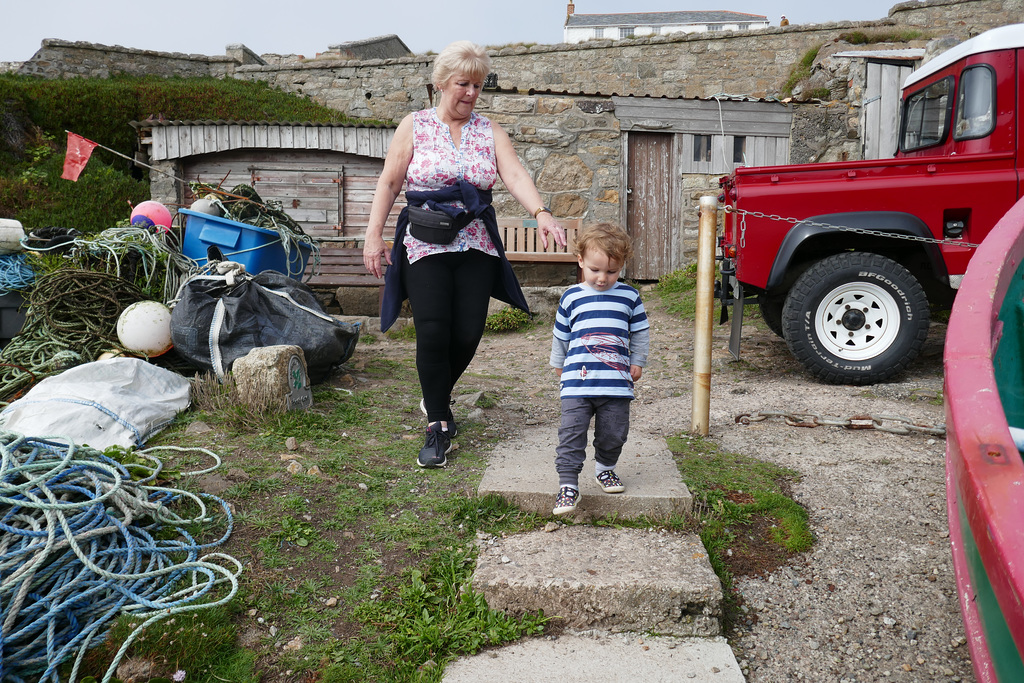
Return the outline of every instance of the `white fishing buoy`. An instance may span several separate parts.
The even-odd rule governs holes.
[[[24,251],[21,242],[25,237],[25,232],[22,225],[19,221],[11,219],[0,219],[0,254],[9,254]]]
[[[161,355],[171,349],[173,345],[171,335],[171,311],[165,304],[155,301],[144,301],[131,304],[120,314],[117,323],[117,335],[121,343],[126,349],[152,357]]]
[[[195,199],[190,208],[193,211],[215,216],[220,217],[224,214],[223,213],[218,205],[209,199],[203,198]]]

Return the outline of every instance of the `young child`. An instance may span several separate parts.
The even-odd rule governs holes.
[[[559,515],[574,511],[580,499],[578,479],[585,460],[589,425],[593,417],[596,481],[606,493],[624,492],[625,487],[614,470],[628,434],[630,401],[634,398],[633,384],[640,379],[649,351],[649,323],[638,290],[617,281],[624,263],[633,254],[629,238],[621,228],[607,222],[586,226],[576,238],[576,251],[584,282],[569,288],[561,297],[556,315],[550,363],[560,377],[561,417],[555,463],[559,478],[559,490],[552,514]]]

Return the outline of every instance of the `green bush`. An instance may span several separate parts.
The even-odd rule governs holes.
[[[529,314],[517,308],[508,307],[491,315],[486,319],[485,326],[486,330],[499,333],[520,331],[527,328],[531,325],[531,320]]]
[[[154,118],[173,120],[264,120],[342,123],[355,121],[340,112],[292,94],[273,89],[266,85],[229,79],[199,78],[117,77],[106,79],[49,80],[5,73],[0,80],[0,217],[18,219],[27,229],[50,226],[74,227],[87,234],[101,231],[130,216],[130,207],[151,197],[148,171],[131,163],[138,145],[138,133],[129,123]],[[68,130],[123,154],[127,159],[97,146],[77,183],[61,179]]]

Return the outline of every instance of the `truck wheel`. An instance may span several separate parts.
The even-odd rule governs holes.
[[[764,321],[771,331],[780,337],[784,337],[782,319],[785,297],[777,296],[769,296],[765,294],[758,295],[760,313]]]
[[[893,260],[876,254],[849,252],[828,257],[817,263],[799,277],[788,294],[783,310],[783,333],[791,352],[815,377],[829,383],[863,385],[882,381],[904,370],[919,353],[927,335],[929,322],[929,305],[922,288],[910,272]]]

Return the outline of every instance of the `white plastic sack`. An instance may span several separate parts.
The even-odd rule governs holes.
[[[39,437],[64,437],[79,445],[88,445],[101,451],[114,444],[125,448],[140,447],[189,405],[189,382],[185,377],[136,358],[113,358],[83,364],[42,380],[23,397],[13,402],[0,413],[0,427],[28,436]]]

